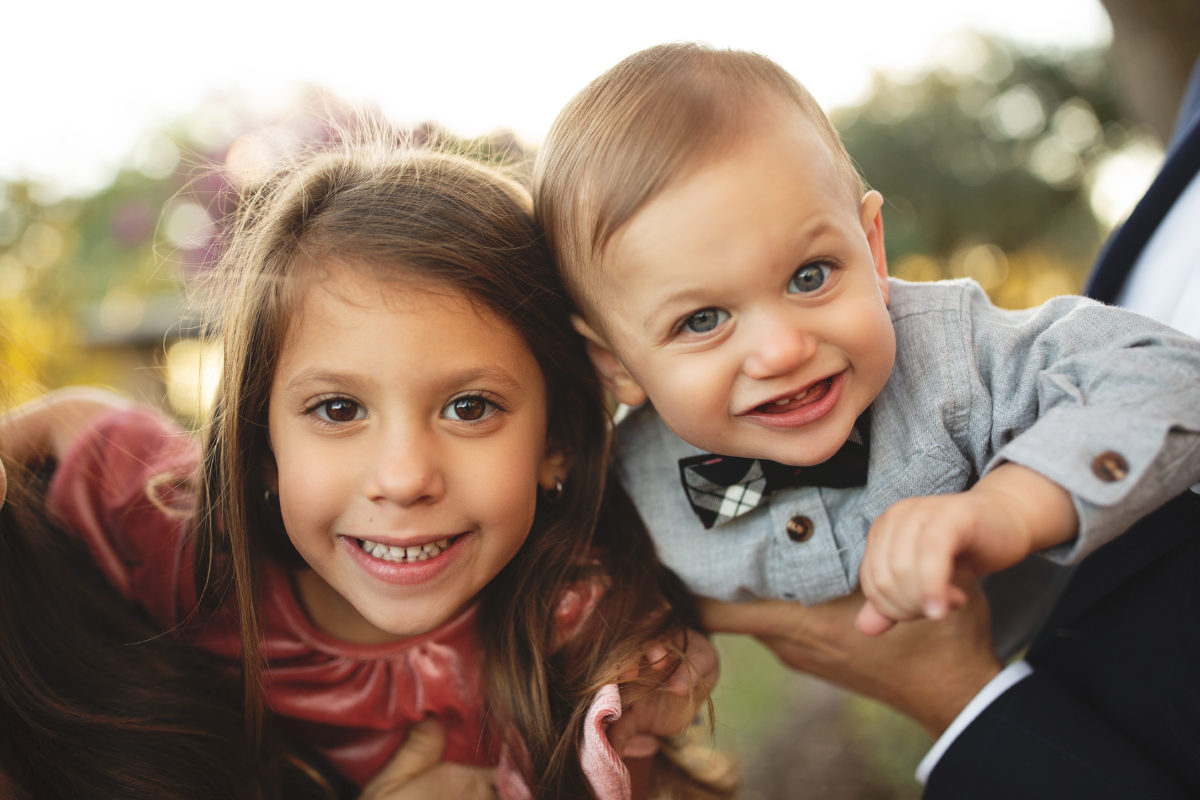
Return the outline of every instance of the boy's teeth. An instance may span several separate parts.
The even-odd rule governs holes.
[[[360,549],[378,559],[395,562],[412,562],[426,560],[439,554],[448,547],[455,537],[448,537],[427,544],[407,547],[390,546],[364,539],[359,540]]]
[[[767,402],[758,407],[764,411],[774,408],[780,408],[795,403],[803,403],[814,402],[824,395],[831,385],[831,378],[817,382],[804,391],[796,395]]]
[[[793,402],[800,401],[814,394],[823,391],[826,387],[829,381],[825,380],[814,384],[804,391],[794,396],[780,399],[772,403],[777,406],[782,406]]]

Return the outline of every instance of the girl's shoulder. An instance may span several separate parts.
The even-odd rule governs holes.
[[[196,497],[191,485],[199,459],[199,444],[166,414],[148,407],[132,405],[101,414],[89,422],[56,465],[47,491],[47,509],[52,519],[72,538],[82,543],[112,584],[127,599],[138,602],[163,624],[173,624],[179,611],[180,593],[187,594],[190,583],[180,581],[188,568],[185,544]]]

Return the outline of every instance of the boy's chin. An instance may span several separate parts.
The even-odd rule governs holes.
[[[845,436],[832,438],[827,441],[813,442],[806,442],[804,447],[769,447],[755,455],[750,457],[760,458],[795,467],[805,467],[814,466],[828,461],[839,451],[849,438],[851,432],[847,431]]]

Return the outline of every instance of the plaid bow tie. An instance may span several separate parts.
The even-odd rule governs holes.
[[[823,486],[833,488],[845,488],[864,485],[867,481],[868,443],[861,431],[869,430],[869,422],[861,416],[848,441],[829,459],[817,465],[794,467],[767,460],[704,454],[679,460],[681,479],[690,504],[707,530],[750,511],[767,500],[773,493],[781,489],[808,486]]]

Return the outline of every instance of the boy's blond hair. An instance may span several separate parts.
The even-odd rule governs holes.
[[[773,97],[799,108],[828,146],[838,168],[859,195],[865,187],[833,126],[809,92],[796,79],[768,58],[752,52],[716,49],[692,42],[654,46],[626,58],[585,87],[558,115],[539,153],[534,176],[534,208],[570,293],[590,322],[603,327],[598,275],[605,250],[614,235],[646,204],[673,181],[733,148],[761,117],[761,110]]]

